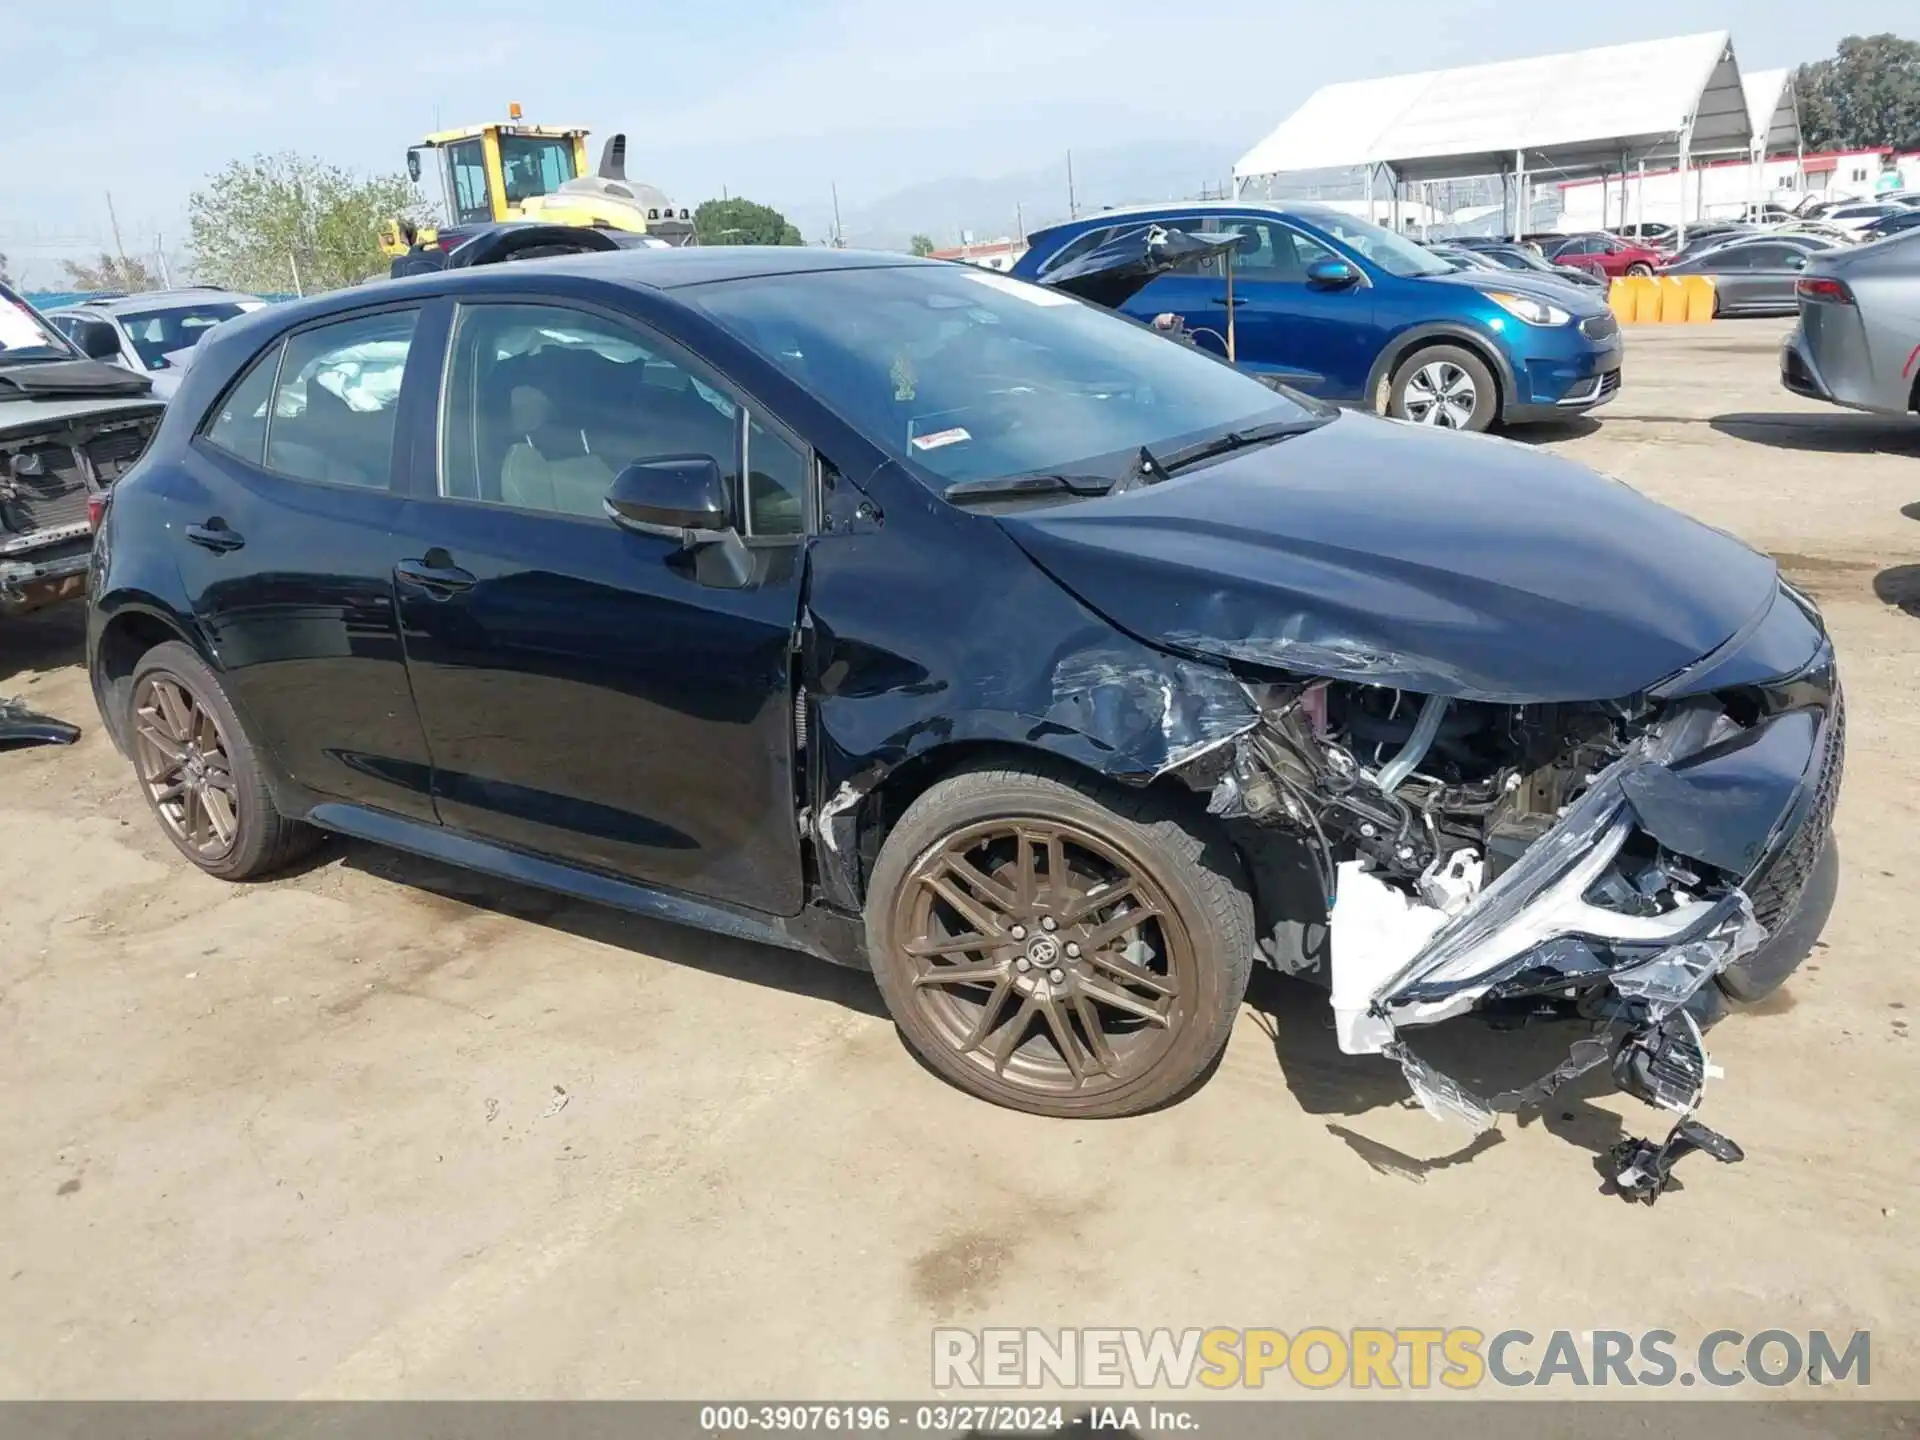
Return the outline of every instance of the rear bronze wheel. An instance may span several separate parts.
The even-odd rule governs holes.
[[[1219,1054],[1246,984],[1253,948],[1251,911],[1232,857],[1218,841],[1210,845],[1147,796],[1097,797],[1058,778],[1019,771],[974,771],[948,778],[922,796],[895,827],[876,865],[869,900],[869,935],[880,985],[902,1033],[935,1070],[981,1097],[1035,1113],[1094,1116],[1127,1114],[1163,1103],[1189,1086]]]
[[[317,832],[281,816],[274,805],[255,751],[216,676],[188,645],[171,641],[148,651],[134,668],[124,729],[139,786],[168,839],[201,870],[221,878],[239,880],[272,873],[317,843]]]
[[[135,687],[132,703],[136,726],[133,737],[134,763],[148,800],[172,841],[201,865],[216,864],[230,854],[238,834],[238,815],[227,742],[216,717],[178,678],[161,670],[146,673]]]

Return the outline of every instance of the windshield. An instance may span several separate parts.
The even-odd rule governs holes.
[[[118,317],[142,363],[149,370],[157,371],[169,368],[183,352],[190,351],[206,332],[221,322],[242,315],[246,307],[237,302],[212,302],[157,311],[122,315]]]
[[[515,206],[530,197],[550,194],[562,184],[576,177],[575,157],[571,140],[503,134],[499,138],[506,203]]]
[[[10,290],[0,285],[0,364],[24,360],[66,360],[74,358],[76,352],[40,315]]]
[[[1174,447],[1248,424],[1313,422],[1320,413],[1191,348],[1068,296],[967,265],[904,266],[763,277],[689,287],[677,292],[778,365],[882,448],[934,477],[935,484],[1043,473],[1117,477],[1144,447]]]
[[[1363,219],[1325,210],[1302,210],[1301,217],[1391,275],[1404,278],[1451,273],[1456,267],[1437,257],[1414,242],[1386,228]]]

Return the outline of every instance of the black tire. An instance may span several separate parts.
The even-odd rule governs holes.
[[[1733,999],[1748,1004],[1764,999],[1782,986],[1811,954],[1836,901],[1841,867],[1837,842],[1829,833],[1793,911],[1779,927],[1756,951],[1723,970],[1715,979],[1720,989]]]
[[[1389,384],[1388,413],[1392,418],[1482,433],[1496,421],[1499,411],[1499,391],[1490,367],[1476,354],[1464,347],[1444,344],[1419,347],[1397,364]],[[1464,392],[1452,388],[1455,376],[1463,376],[1470,390],[1471,406],[1449,402],[1460,399]]]
[[[1626,274],[1632,277],[1652,277],[1654,272],[1651,266],[1642,262],[1634,262],[1627,267]]]
[[[1224,1047],[1248,982],[1256,945],[1252,906],[1236,855],[1200,816],[1184,817],[1161,796],[1100,786],[1077,775],[1010,767],[965,770],[937,782],[908,807],[879,852],[869,884],[866,921],[869,950],[880,991],[906,1043],[938,1074],[975,1096],[1028,1113],[1077,1118],[1113,1117],[1147,1111],[1181,1096],[1213,1066]],[[1024,884],[1034,908],[995,915],[1001,921],[1021,912],[1034,922],[1029,939],[1014,924],[999,927],[996,942],[956,962],[996,968],[993,978],[968,986],[924,983],[939,961],[918,961],[905,947],[927,939],[911,918],[920,906],[935,914],[927,873],[948,853],[986,857],[997,844],[1029,856],[1023,883],[1017,857],[986,878],[1010,892]],[[1147,899],[1124,952],[1097,938],[1115,922],[1102,905],[1076,924],[1075,911],[1103,893],[1125,896],[1129,887],[1103,879],[1082,890],[1075,866],[1105,863],[1098,850]],[[1165,1015],[1149,1025],[1107,1005],[1105,997],[1133,981],[1113,982],[1116,962],[1169,987],[1150,1002]],[[1051,829],[1063,836],[1058,853],[1032,838]],[[996,827],[1025,823],[1033,830],[995,839]],[[1055,854],[1066,859],[1059,887],[1052,880]],[[955,851],[983,832],[982,850]],[[979,1030],[981,1041],[968,1047],[962,1029]],[[996,1003],[1003,1020],[981,1030]],[[991,1053],[1004,1044],[1011,1052],[995,1066]],[[1088,1040],[1089,1024],[1103,1033],[1097,1044]],[[1090,954],[1069,941],[1088,939]],[[1037,960],[1035,946],[1055,944]],[[1051,1027],[1064,1019],[1066,1039]],[[1100,1004],[1086,993],[1099,986]]]
[[[309,826],[284,818],[274,806],[254,748],[215,675],[186,643],[165,642],[146,652],[135,666],[128,690],[126,731],[140,789],[162,830],[182,854],[207,874],[235,882],[272,874],[313,849],[322,837]],[[221,808],[231,813],[231,836],[222,842],[207,815],[207,801],[201,800],[198,814],[209,837],[208,845],[195,845],[183,822],[166,808],[183,802],[162,801],[162,783],[149,779],[148,768],[161,762],[151,727],[157,715],[142,715],[156,706],[158,686],[177,686],[212,722],[225,767],[226,785],[214,787],[231,798]],[[196,748],[197,774],[217,776],[222,772]],[[205,734],[198,721],[185,728]]]

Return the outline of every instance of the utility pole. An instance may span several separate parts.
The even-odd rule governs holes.
[[[156,231],[155,244],[155,254],[162,281],[163,288],[168,289],[172,288],[169,268],[164,247],[164,235]]]
[[[831,185],[834,217],[833,248],[844,249],[844,240],[837,194],[837,181]]]
[[[111,195],[111,190],[105,192],[116,256],[122,262],[123,274],[127,258],[125,254]]]
[[[1070,219],[1077,219],[1078,214],[1074,183],[1071,150],[1066,151],[1066,163]]]

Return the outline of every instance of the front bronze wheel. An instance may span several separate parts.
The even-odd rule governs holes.
[[[876,865],[869,896],[869,937],[877,978],[901,1032],[934,1069],[974,1094],[1035,1113],[1091,1116],[1133,1113],[1163,1103],[1188,1087],[1219,1054],[1246,984],[1253,948],[1251,910],[1232,857],[1217,840],[1209,844],[1149,796],[1091,794],[1076,783],[1024,771],[970,771],[941,782],[916,801],[888,838]]]

